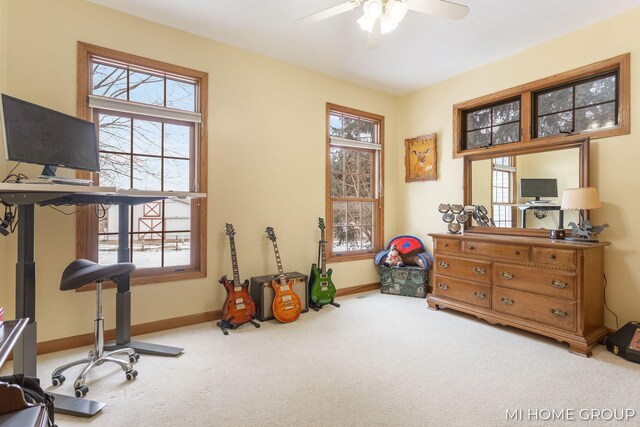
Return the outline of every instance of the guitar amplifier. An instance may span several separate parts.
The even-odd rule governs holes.
[[[263,321],[274,319],[272,308],[273,300],[275,296],[275,292],[271,285],[272,280],[279,281],[279,274],[254,277],[250,279],[250,294],[256,305],[257,311],[256,316],[258,320]],[[285,274],[287,281],[292,280],[293,284],[293,290],[299,298],[302,306],[302,312],[306,312],[309,310],[308,299],[308,288],[307,286],[308,276],[297,272],[289,272]]]
[[[629,322],[617,331],[606,338],[605,343],[607,350],[622,358],[636,363],[640,363],[640,323],[636,322]]]

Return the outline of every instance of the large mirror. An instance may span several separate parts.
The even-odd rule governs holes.
[[[467,224],[467,231],[491,233],[533,235],[548,235],[548,230],[561,228],[568,229],[571,222],[579,224],[579,211],[560,211],[563,189],[588,186],[588,140],[582,139],[578,141],[568,141],[559,146],[537,147],[522,153],[502,153],[497,157],[492,157],[488,154],[465,159],[465,205],[482,206],[480,216],[486,211],[484,219],[476,218]]]

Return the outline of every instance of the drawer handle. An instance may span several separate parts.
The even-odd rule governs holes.
[[[445,283],[440,283],[439,282],[438,287],[443,290],[446,290],[450,287]]]
[[[550,311],[551,314],[559,318],[563,318],[567,317],[568,313],[559,309],[553,308],[551,308]]]
[[[450,245],[448,243],[444,243],[444,247],[448,247]]]
[[[512,305],[516,302],[512,299],[507,297],[501,297],[500,300],[503,304],[508,305]]]
[[[469,246],[470,251],[471,250],[474,250],[475,248],[475,246]]]
[[[449,267],[449,264],[445,262],[441,261],[438,264],[441,268],[446,269]]]
[[[479,267],[476,267],[473,269],[474,273],[475,273],[479,275],[483,275],[487,272],[485,270]]]
[[[500,272],[500,277],[501,277],[506,280],[512,280],[514,277],[515,276],[511,273],[505,272]]]
[[[566,282],[554,279],[553,279],[548,282],[548,284],[551,286],[558,289],[563,289],[567,287],[568,285]]]
[[[515,252],[514,250],[514,255],[520,255],[520,251],[516,250]]]
[[[486,298],[486,294],[478,291],[477,290],[474,294],[475,297],[479,299],[484,299]]]
[[[555,254],[551,254],[550,256],[549,254],[549,258],[553,260],[554,259],[556,259],[556,255]]]

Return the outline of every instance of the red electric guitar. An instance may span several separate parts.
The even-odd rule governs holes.
[[[261,327],[258,323],[253,320],[256,314],[256,306],[248,291],[249,281],[247,280],[242,284],[240,280],[234,237],[235,232],[232,224],[226,223],[226,233],[230,241],[231,254],[233,271],[233,281],[229,281],[226,276],[222,276],[220,280],[226,290],[227,294],[222,311],[222,320],[216,324],[223,332],[226,336],[228,333],[227,329],[234,329],[243,324],[250,322],[256,327]]]

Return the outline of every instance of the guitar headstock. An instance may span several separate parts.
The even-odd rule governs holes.
[[[276,242],[276,236],[273,227],[267,227],[265,231],[266,235],[267,233],[267,238],[273,242]]]
[[[226,235],[230,237],[232,237],[235,235],[235,231],[233,225],[228,223],[226,223]]]
[[[326,229],[325,228],[325,224],[324,219],[319,217],[318,220],[318,227],[322,230]]]

